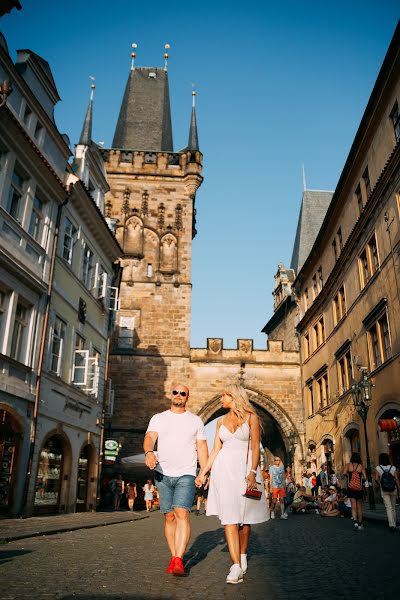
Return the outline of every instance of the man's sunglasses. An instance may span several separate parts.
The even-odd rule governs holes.
[[[174,396],[179,395],[183,396],[181,397],[186,397],[187,393],[184,391],[173,390],[172,393]]]

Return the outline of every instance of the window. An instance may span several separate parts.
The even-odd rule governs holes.
[[[393,125],[396,142],[400,141],[400,115],[399,111],[398,102],[396,101],[394,106],[390,115],[391,120]]]
[[[309,409],[309,414],[311,417],[314,413],[314,403],[313,386],[312,381],[306,382],[307,388],[308,403]]]
[[[346,312],[346,305],[344,287],[343,285],[335,296],[333,300],[333,321],[335,326],[344,316]]]
[[[0,290],[0,333],[1,335],[1,330],[3,318],[5,311],[6,293],[2,290]],[[1,352],[1,348],[0,346],[0,350]]]
[[[32,116],[32,112],[27,105],[25,108],[24,114],[23,121],[27,128],[28,126],[29,128],[31,118]]]
[[[392,354],[389,327],[386,311],[376,322],[371,325],[368,331],[368,338],[371,369],[373,370],[378,367],[390,358]]]
[[[316,298],[318,294],[318,291],[317,278],[315,274],[312,279],[313,283],[313,293],[314,299]]]
[[[305,311],[307,311],[309,303],[309,295],[308,288],[305,288],[304,293],[304,307]]]
[[[22,304],[18,301],[16,309],[15,318],[12,335],[10,357],[20,362],[23,362],[25,348],[23,343],[24,339],[24,335],[27,325],[27,308]]]
[[[323,281],[322,268],[321,266],[318,270],[318,279],[319,291],[321,291],[323,287]]]
[[[343,248],[343,241],[341,228],[340,226],[337,232],[338,239],[339,243],[339,248],[341,252]]]
[[[336,238],[335,238],[332,243],[332,246],[334,254],[335,262],[337,261],[338,256],[337,249],[337,245]]]
[[[374,273],[378,270],[379,266],[379,259],[375,233],[370,239],[367,245],[361,254],[359,258],[360,271],[361,287],[364,287],[368,282]]]
[[[33,200],[32,211],[28,231],[33,238],[40,243],[41,239],[41,225],[43,217],[43,203],[41,199],[35,196]]]
[[[355,194],[357,199],[357,203],[360,215],[363,210],[363,202],[361,189],[360,184],[356,187]]]
[[[339,383],[340,395],[344,393],[350,389],[353,379],[352,368],[351,355],[351,351],[349,347],[346,352],[338,359],[338,375]]]
[[[93,270],[93,253],[89,247],[85,242],[83,245],[82,262],[81,275],[81,279],[85,285],[89,290],[92,288]]]
[[[325,371],[316,378],[317,384],[318,393],[319,397],[318,398],[319,408],[321,409],[328,405],[329,392],[328,383],[328,378],[327,371]]]
[[[107,274],[104,268],[101,264],[97,264],[97,273],[96,288],[95,292],[96,298],[101,299],[105,299],[107,292]]]
[[[307,332],[304,336],[304,352],[305,358],[308,358],[310,355],[310,342],[309,333]]]
[[[313,327],[314,346],[317,348],[322,344],[325,342],[325,336],[324,321],[323,316]]]
[[[367,166],[362,176],[363,181],[365,186],[366,193],[366,197],[368,198],[371,192],[371,187],[369,173],[368,167]]]
[[[93,351],[93,356],[89,357],[88,362],[88,372],[86,392],[96,397],[97,397],[98,393],[99,375],[99,369],[101,356],[100,352],[95,349]]]
[[[73,253],[76,239],[77,231],[76,227],[72,223],[69,218],[65,217],[64,222],[64,231],[63,248],[62,255],[65,260],[70,264],[72,264],[73,257]]]
[[[42,132],[44,131],[43,127],[39,121],[37,121],[35,128],[34,136],[39,143],[42,141]]]
[[[22,201],[23,193],[24,180],[22,176],[16,171],[14,171],[12,177],[10,189],[6,209],[12,217],[18,220]]]
[[[72,383],[77,386],[82,387],[86,385],[87,373],[88,350],[85,350],[85,339],[78,334],[76,334],[75,337],[74,356],[74,360],[72,376]]]
[[[51,359],[50,370],[59,375],[61,374],[64,348],[66,328],[66,324],[60,318],[56,317],[53,332],[52,344],[51,353]]]

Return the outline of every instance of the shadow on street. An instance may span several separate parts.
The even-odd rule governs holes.
[[[224,529],[220,528],[213,531],[208,531],[198,535],[188,552],[186,553],[184,558],[185,564],[185,569],[188,575],[191,569],[207,557],[208,553],[219,545],[226,544],[224,532]]]
[[[4,564],[8,562],[9,562],[15,558],[25,554],[31,553],[33,551],[29,550],[0,550],[0,565]]]

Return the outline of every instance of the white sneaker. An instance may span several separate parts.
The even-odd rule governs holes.
[[[276,512],[272,511],[270,517],[272,518],[270,519],[275,519],[275,513]]]
[[[247,554],[241,554],[240,557],[240,566],[242,570],[244,576],[245,573],[246,575],[247,569]]]
[[[284,520],[288,519],[288,517],[287,513],[283,513],[280,518]]]
[[[239,564],[233,564],[231,567],[226,579],[226,583],[231,584],[237,584],[243,581],[243,572]]]

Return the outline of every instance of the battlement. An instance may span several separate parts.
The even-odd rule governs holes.
[[[298,352],[289,351],[289,352],[283,350],[283,342],[279,340],[275,341],[267,341],[267,349],[255,349],[253,339],[237,339],[237,345],[235,349],[223,348],[223,338],[207,338],[207,348],[191,348],[190,355],[192,362],[198,361],[223,362],[241,362],[245,363],[270,362],[281,362],[297,364],[299,360]]]
[[[184,150],[177,152],[157,152],[127,149],[102,149],[101,152],[103,159],[107,164],[107,173],[127,173],[131,174],[179,176],[183,177],[190,174],[201,175],[202,167],[202,154],[200,151]]]

